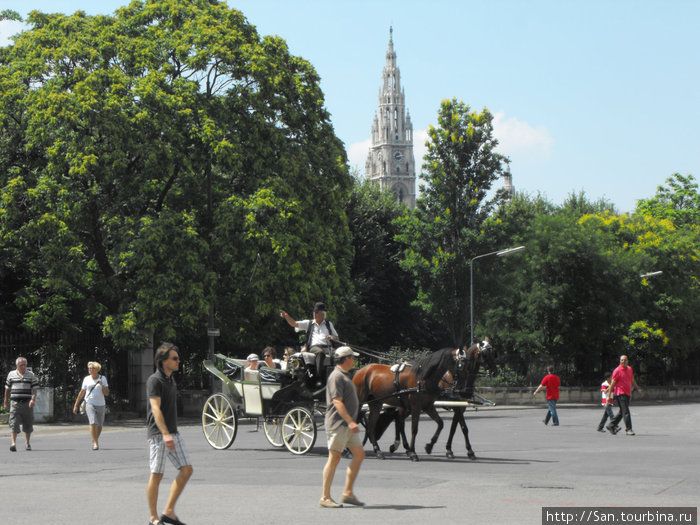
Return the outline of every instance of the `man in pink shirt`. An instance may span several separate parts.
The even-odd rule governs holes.
[[[548,406],[548,411],[544,420],[543,421],[546,426],[551,418],[553,422],[553,426],[559,426],[559,420],[556,408],[556,404],[559,398],[560,378],[553,373],[553,367],[549,366],[547,370],[547,374],[543,379],[541,383],[535,391],[534,390],[533,396],[537,395],[543,388],[546,388],[546,395]]]
[[[628,358],[625,354],[620,357],[620,365],[613,372],[612,379],[606,393],[609,402],[611,392],[617,400],[620,411],[611,421],[606,427],[613,435],[620,431],[618,424],[624,417],[627,435],[635,435],[632,426],[631,415],[629,409],[630,398],[632,393],[633,388],[637,390],[642,394],[642,391],[634,380],[632,368],[628,364]]]

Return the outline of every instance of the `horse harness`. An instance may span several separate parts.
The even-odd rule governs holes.
[[[402,371],[408,366],[412,366],[412,364],[405,361],[391,365],[390,370],[395,374],[394,383],[395,392],[397,393],[401,391],[401,389],[399,377]]]

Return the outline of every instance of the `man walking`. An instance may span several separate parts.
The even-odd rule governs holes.
[[[559,420],[556,407],[559,396],[560,378],[554,374],[553,368],[551,365],[547,370],[547,374],[533,394],[533,397],[540,392],[543,388],[546,388],[546,395],[548,406],[548,411],[543,421],[546,426],[551,418],[554,426],[559,426]]]
[[[331,498],[330,490],[336,469],[344,449],[348,447],[352,455],[352,459],[347,471],[345,486],[341,502],[358,506],[365,505],[355,497],[353,490],[354,483],[365,455],[359,433],[359,427],[356,419],[359,412],[359,401],[356,390],[349,373],[354,365],[354,357],[359,356],[348,345],[337,348],[334,355],[337,361],[336,367],[328,378],[326,395],[327,405],[325,420],[329,453],[328,460],[323,471],[323,480],[322,497],[319,503],[319,507],[332,508],[343,507]]]
[[[150,525],[168,524],[184,525],[175,515],[175,505],[193,471],[185,450],[183,442],[177,428],[177,387],[172,374],[179,368],[180,359],[177,346],[170,343],[162,343],[155,353],[156,372],[148,378],[146,387],[147,393],[147,423],[150,452],[150,476],[147,488],[147,496],[150,514]],[[168,500],[162,515],[158,519],[157,504],[159,487],[165,468],[166,456],[180,471],[171,486]]]
[[[9,399],[9,425],[11,429],[11,442],[10,451],[16,452],[16,438],[21,426],[25,434],[25,447],[26,451],[31,451],[30,438],[33,428],[33,410],[38,390],[38,380],[34,374],[27,369],[27,359],[19,356],[16,360],[16,370],[9,372],[6,381],[4,399],[4,408],[8,411],[8,397]]]
[[[620,357],[620,365],[613,372],[612,379],[606,393],[608,403],[612,393],[617,399],[618,405],[620,410],[617,414],[606,427],[613,435],[620,431],[618,424],[624,417],[627,435],[635,435],[632,426],[631,415],[629,409],[629,405],[633,387],[642,394],[642,390],[637,384],[633,376],[633,370],[628,364],[628,358],[625,354]]]

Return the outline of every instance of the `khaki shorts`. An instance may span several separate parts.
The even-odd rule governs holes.
[[[334,431],[327,431],[327,435],[328,449],[334,451],[341,452],[346,448],[362,447],[362,443],[360,433],[353,433],[347,425],[343,425]]]

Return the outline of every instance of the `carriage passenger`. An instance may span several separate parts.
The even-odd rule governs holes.
[[[268,345],[263,351],[264,362],[259,366],[277,369],[282,369],[279,361],[276,357],[276,352],[274,348]]]
[[[254,353],[248,355],[247,360],[247,365],[244,370],[244,374],[245,380],[254,380],[258,378],[259,370],[258,372],[259,359],[258,355]]]
[[[296,353],[295,349],[291,347],[286,347],[284,350],[283,359],[280,363],[280,367],[282,370],[286,370],[289,358]]]

